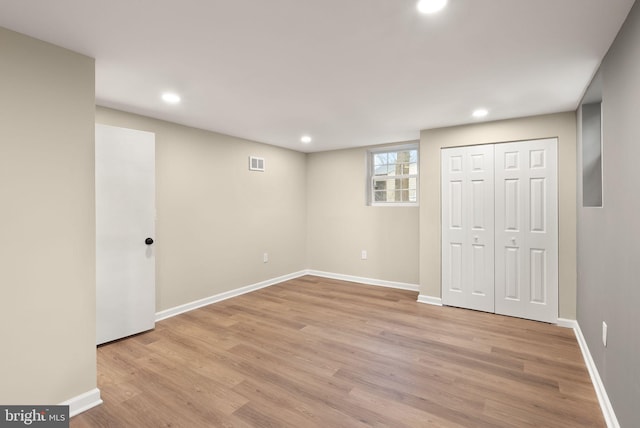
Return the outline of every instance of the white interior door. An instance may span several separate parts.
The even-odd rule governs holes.
[[[153,243],[145,240],[155,238],[155,135],[151,133],[103,125],[96,125],[95,151],[96,183],[96,251],[97,343],[100,344],[154,328],[155,322],[155,259]]]
[[[555,323],[558,315],[558,220],[557,197],[557,139],[546,139],[495,145],[495,170],[496,220],[495,224],[496,266],[496,313]]]
[[[490,312],[494,312],[494,171],[493,163],[494,157],[493,144],[446,149],[441,152],[442,190],[442,298],[445,305],[462,307]]]

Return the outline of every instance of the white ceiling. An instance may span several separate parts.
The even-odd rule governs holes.
[[[98,104],[306,152],[419,139],[419,130],[472,122],[471,111],[482,105],[491,111],[485,121],[573,110],[626,17],[635,0],[450,0],[447,8],[435,16],[416,13],[416,0],[0,0],[0,25],[96,58],[96,99]],[[169,90],[179,93],[184,101],[175,107],[162,103],[160,94]],[[306,146],[299,141],[302,134],[310,134],[314,140]]]

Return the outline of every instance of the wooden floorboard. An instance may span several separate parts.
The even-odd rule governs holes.
[[[310,276],[306,276],[218,303],[159,322],[155,330],[98,347],[98,384],[105,404],[72,418],[70,427],[323,427],[605,427],[604,419],[573,331],[552,325],[479,312],[417,303],[415,292],[364,285]]]

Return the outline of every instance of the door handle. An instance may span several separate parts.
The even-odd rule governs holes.
[[[154,241],[151,237],[145,239],[145,244],[147,245],[151,245],[155,242]]]

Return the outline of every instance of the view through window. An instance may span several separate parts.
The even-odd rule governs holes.
[[[418,204],[418,151],[417,146],[399,148],[388,148],[383,151],[370,151],[370,169],[369,173],[370,189],[370,201],[372,205],[395,204]]]

